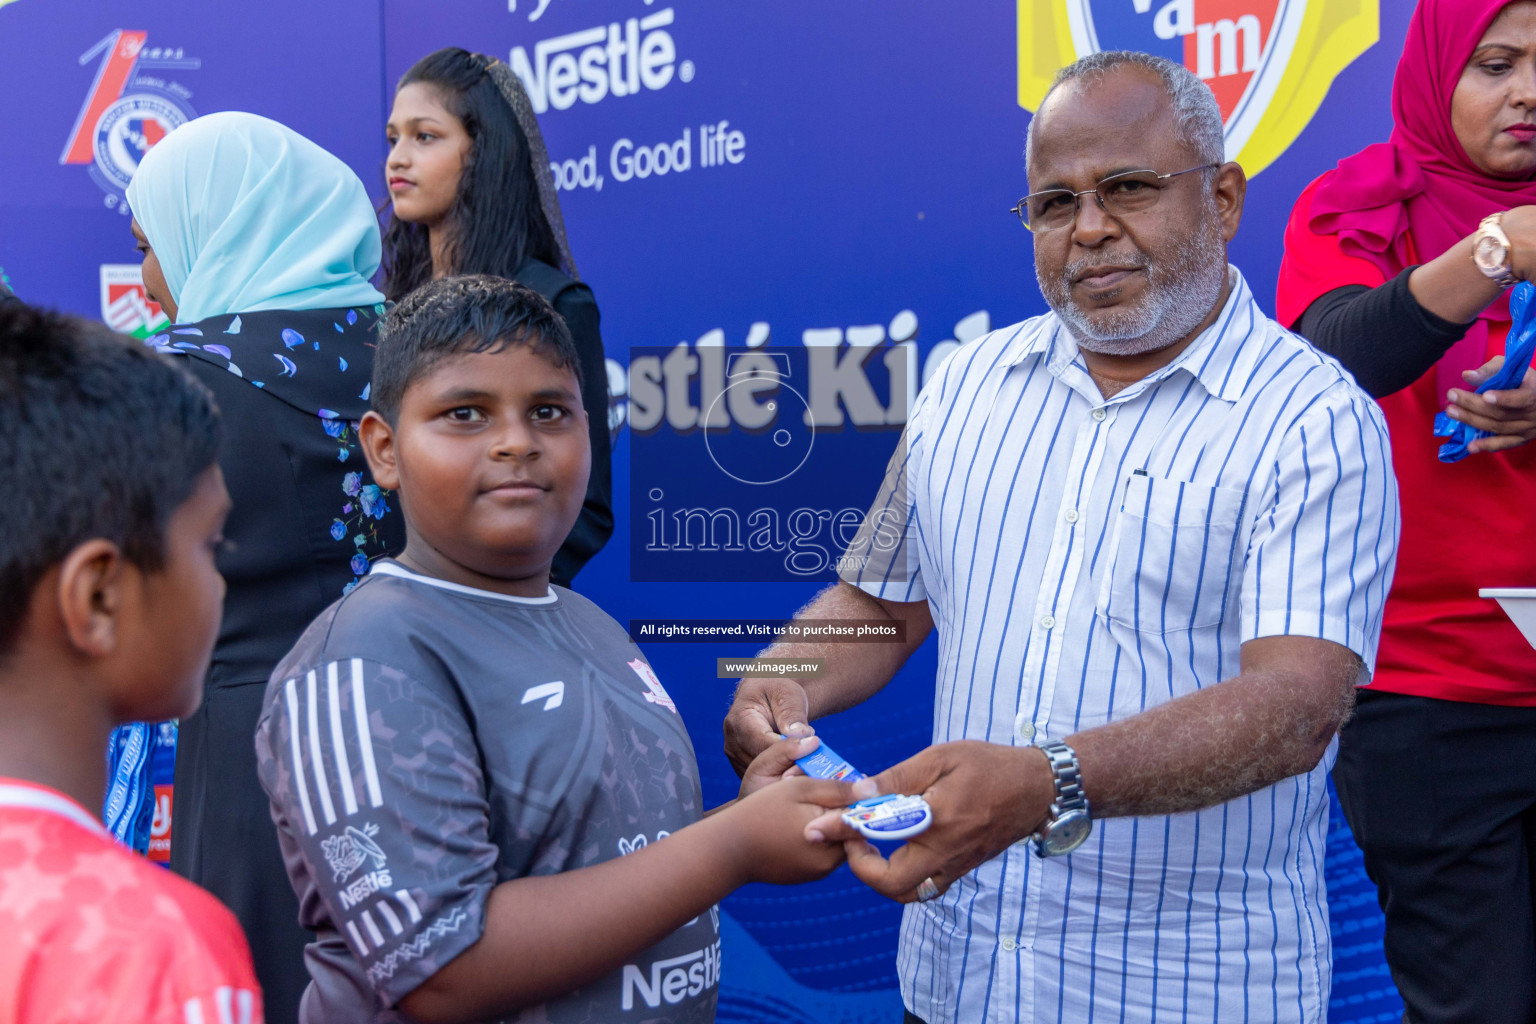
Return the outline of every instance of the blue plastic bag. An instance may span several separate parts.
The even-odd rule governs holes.
[[[150,723],[131,723],[114,729],[107,752],[108,786],[103,805],[103,820],[108,830],[121,844],[139,852],[147,852],[153,812],[153,787],[151,781],[151,756],[154,726]]]
[[[110,738],[107,753],[107,787],[103,808],[103,822],[119,843],[141,854],[148,853],[157,809],[157,787],[167,788],[173,780],[176,726],[174,722],[149,723],[139,722],[117,727]]]
[[[1492,390],[1511,390],[1520,387],[1536,353],[1536,309],[1531,301],[1536,297],[1536,286],[1523,282],[1515,287],[1510,296],[1511,326],[1506,342],[1505,361],[1500,370],[1476,389],[1479,394]],[[1434,436],[1449,439],[1439,449],[1438,457],[1443,463],[1455,463],[1469,455],[1467,446],[1475,440],[1496,435],[1453,419],[1443,411],[1435,415]]]

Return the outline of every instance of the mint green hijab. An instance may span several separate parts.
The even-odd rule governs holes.
[[[131,211],[157,257],[178,310],[177,322],[190,323],[218,315],[276,309],[301,310],[373,305],[385,299],[369,282],[380,266],[381,244],[377,218],[360,180],[339,158],[278,122],[249,113],[224,111],[197,118],[172,131],[144,157],[126,192]]]

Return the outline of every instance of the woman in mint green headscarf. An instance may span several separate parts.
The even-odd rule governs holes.
[[[367,410],[374,335],[384,298],[369,282],[380,262],[378,223],[361,181],[341,160],[281,124],[251,114],[228,112],[201,117],[173,131],[146,156],[127,191],[148,290],[175,322],[150,343],[186,358],[186,367],[213,391],[223,412],[225,440],[220,463],[234,503],[218,565],[229,587],[201,710],[180,724],[171,831],[171,867],[216,894],[239,918],[251,945],[270,1021],[293,1020],[307,979],[302,956],[306,941],[255,766],[253,738],[267,677],[309,622],[367,572],[371,561],[403,545],[402,518],[372,481],[356,438],[356,423]]]

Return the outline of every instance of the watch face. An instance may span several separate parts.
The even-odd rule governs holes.
[[[1071,852],[1079,847],[1088,837],[1091,831],[1091,818],[1086,810],[1073,810],[1065,813],[1048,826],[1040,842],[1041,852],[1046,856],[1060,856]]]
[[[1479,266],[1485,269],[1499,269],[1503,266],[1508,249],[1496,238],[1485,235],[1477,240],[1474,250],[1474,259]]]

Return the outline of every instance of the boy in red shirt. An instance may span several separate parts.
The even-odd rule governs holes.
[[[218,415],[208,392],[144,347],[85,321],[6,303],[0,310],[0,462],[6,478],[0,508],[0,1023],[261,1024],[263,1007],[244,938],[233,916],[205,892],[115,845],[90,809],[102,806],[106,737],[121,722],[188,716],[197,706],[225,592],[214,562],[229,501],[217,463]]]

